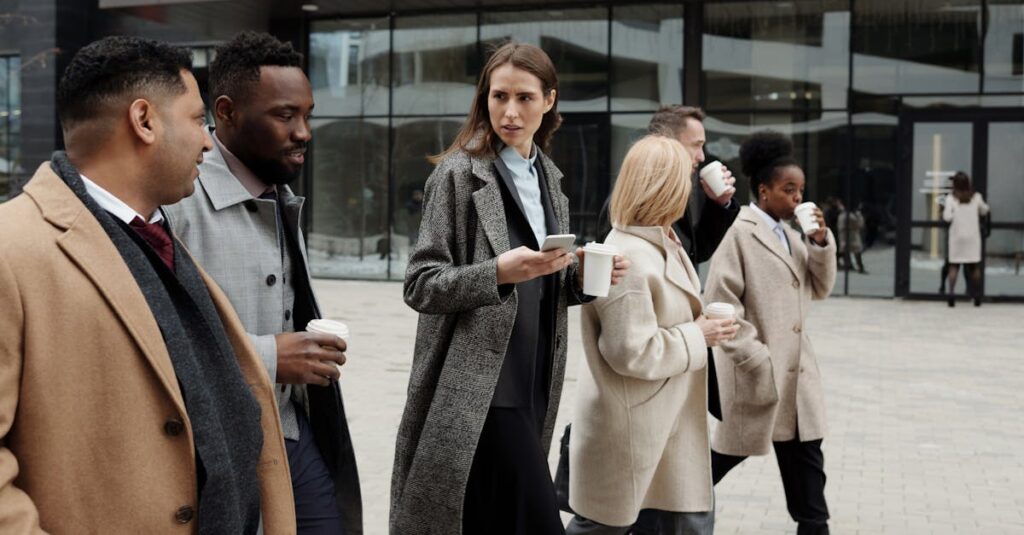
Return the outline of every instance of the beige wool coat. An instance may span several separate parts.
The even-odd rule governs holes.
[[[169,355],[157,323],[138,284],[103,227],[46,162],[41,166],[20,196],[0,206],[0,366],[0,533],[7,535],[36,534],[193,534],[199,531],[196,521],[178,522],[183,508],[197,505],[197,472],[192,427]],[[263,525],[266,535],[295,534],[296,528],[291,478],[272,385],[227,297],[207,275],[201,272],[246,382],[260,406],[264,441],[258,467]]]
[[[767,455],[773,441],[786,441],[798,438],[802,441],[822,439],[827,431],[822,380],[814,351],[804,327],[812,299],[823,299],[829,295],[836,278],[836,239],[829,230],[825,247],[815,245],[787,225],[785,231],[793,254],[788,253],[778,237],[751,208],[744,206],[711,260],[705,295],[705,302],[725,302],[735,305],[740,328],[735,338],[716,347],[714,351],[724,418],[714,432],[712,447],[716,452],[738,456]]]
[[[611,231],[604,243],[617,247],[633,265],[619,284],[611,287],[609,295],[584,306],[582,314],[582,333],[586,359],[581,369],[570,446],[570,505],[579,515],[610,526],[632,525],[643,507],[682,512],[704,512],[713,508],[707,412],[707,347],[701,329],[693,320],[701,314],[700,281],[685,252],[658,227],[627,227]]]

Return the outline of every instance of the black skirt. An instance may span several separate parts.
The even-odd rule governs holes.
[[[512,408],[492,407],[488,413],[476,451],[467,484],[463,516],[463,534],[468,535],[565,535],[561,520],[546,455],[541,446],[541,431],[539,427],[536,408]]]

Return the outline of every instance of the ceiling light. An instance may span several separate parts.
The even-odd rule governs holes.
[[[315,4],[309,3],[305,3],[307,4],[302,4],[301,9],[306,12],[315,12],[319,10],[319,6]]]

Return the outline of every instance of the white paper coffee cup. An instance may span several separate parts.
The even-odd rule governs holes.
[[[350,335],[349,329],[347,325],[339,321],[326,319],[314,319],[307,324],[306,331],[314,333],[334,335],[347,341]]]
[[[713,161],[701,169],[699,173],[700,178],[705,181],[716,197],[724,194],[728,187],[724,180],[723,164],[719,161]]]
[[[797,206],[795,210],[795,214],[802,229],[805,234],[809,234],[820,229],[817,221],[814,215],[815,203],[811,202],[806,202]]]
[[[734,319],[736,314],[735,312],[735,308],[732,304],[721,302],[714,302],[707,305],[704,309],[705,316],[710,319]]]
[[[614,263],[614,257],[619,254],[618,250],[614,247],[590,241],[584,248],[584,282],[583,293],[590,296],[603,297],[608,295]]]

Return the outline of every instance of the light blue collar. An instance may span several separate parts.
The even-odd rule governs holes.
[[[538,152],[535,145],[531,147],[531,155],[529,159],[523,158],[515,148],[506,145],[500,152],[499,156],[509,168],[518,170],[522,169],[527,171],[532,168],[538,156]]]

